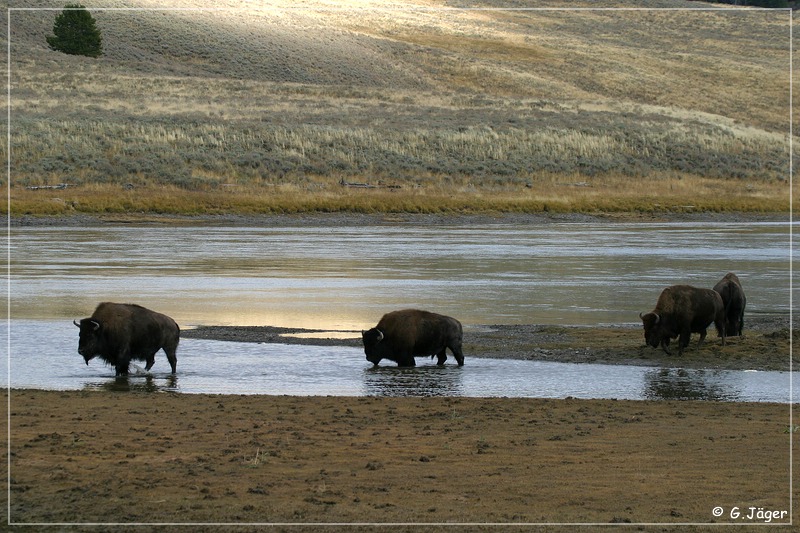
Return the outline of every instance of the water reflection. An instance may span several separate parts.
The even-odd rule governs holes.
[[[463,396],[464,392],[462,367],[452,366],[437,366],[419,366],[411,368],[402,368],[387,366],[374,366],[366,368],[363,372],[364,386],[364,394],[368,396],[389,396],[394,397],[417,396]]]
[[[138,377],[120,376],[106,381],[98,382],[89,382],[84,385],[83,390],[91,391],[120,392],[154,393],[161,391],[178,391],[178,380],[177,376],[171,375],[163,379],[159,379],[152,375]]]
[[[385,311],[406,307],[425,307],[458,318],[465,324],[585,324],[637,322],[640,311],[650,310],[666,282],[710,287],[727,271],[737,272],[748,294],[748,312],[780,312],[788,309],[788,228],[786,224],[675,223],[646,225],[596,222],[592,224],[551,223],[538,225],[494,224],[459,226],[382,225],[355,227],[180,227],[16,228],[12,229],[11,318],[74,319],[89,315],[99,301],[132,301],[170,315],[182,326],[201,324],[263,325],[359,331],[374,325]]]
[[[649,399],[664,400],[702,400],[721,401],[730,400],[731,391],[708,379],[707,372],[702,370],[690,370],[679,368],[662,368],[657,370],[649,371],[645,374],[645,384],[644,396]]]
[[[790,398],[790,381],[794,381],[794,376],[787,372],[740,371],[705,369],[660,368],[661,369],[647,369],[643,376],[644,388],[642,395],[645,399],[662,400],[740,401],[745,397],[752,401],[790,402],[797,400]]]

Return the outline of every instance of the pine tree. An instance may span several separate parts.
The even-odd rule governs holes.
[[[99,57],[102,53],[101,43],[102,39],[100,31],[96,28],[95,21],[89,11],[83,6],[79,4],[67,4],[62,12],[56,17],[53,29],[53,35],[46,38],[51,49],[72,55],[81,55],[91,57]]]

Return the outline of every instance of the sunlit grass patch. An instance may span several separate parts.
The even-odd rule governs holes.
[[[548,175],[527,176],[515,187],[503,185],[476,187],[466,177],[459,180],[431,177],[422,185],[406,185],[389,188],[377,186],[369,188],[348,187],[337,182],[323,179],[304,186],[289,184],[274,186],[230,184],[200,189],[189,189],[155,184],[131,187],[109,184],[95,184],[56,190],[48,189],[31,190],[16,187],[11,190],[11,211],[13,216],[30,215],[111,214],[134,213],[196,215],[223,214],[264,214],[321,212],[384,213],[469,213],[492,212],[541,213],[702,212],[789,212],[789,191],[787,182],[745,182],[741,180],[716,180],[688,175],[654,175],[632,182],[630,178],[611,175],[589,178],[578,175]]]

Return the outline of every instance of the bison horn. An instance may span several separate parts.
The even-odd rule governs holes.
[[[95,331],[99,329],[101,325],[99,322],[92,320],[91,323],[93,326],[93,330],[95,330]]]
[[[377,339],[377,342],[379,342],[383,340],[384,339],[384,335],[382,331],[378,330],[377,331],[379,335]]]
[[[80,327],[80,325],[77,321],[73,320],[73,324],[77,327]]]
[[[639,314],[639,318],[643,320],[646,315],[653,314],[656,318],[655,324],[658,324],[660,321],[660,317],[657,313],[653,313],[653,312],[645,314],[640,312]]]

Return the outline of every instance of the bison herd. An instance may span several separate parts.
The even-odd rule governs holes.
[[[738,277],[733,273],[728,273],[711,289],[698,288],[686,285],[676,285],[665,288],[662,292],[653,311],[639,315],[643,323],[646,343],[655,348],[660,345],[667,354],[671,353],[668,347],[671,339],[679,338],[677,354],[681,355],[684,349],[688,346],[691,333],[700,333],[698,347],[702,344],[706,336],[706,330],[713,322],[724,347],[726,336],[741,336],[746,299]]]
[[[92,316],[73,323],[80,329],[78,351],[88,365],[91,359],[98,357],[115,368],[117,376],[128,375],[131,360],[145,361],[147,371],[154,365],[156,353],[163,348],[174,375],[177,364],[176,352],[181,331],[175,321],[169,317],[138,305],[105,302],[98,305]],[[639,314],[643,324],[646,343],[654,348],[660,346],[668,355],[670,340],[678,338],[678,355],[687,347],[692,333],[700,333],[698,347],[704,341],[707,329],[713,322],[724,347],[726,336],[741,336],[746,298],[738,277],[733,273],[727,273],[712,289],[698,288],[687,285],[673,285],[662,290],[653,311]],[[461,323],[454,318],[426,311],[409,309],[386,313],[374,328],[362,332],[362,340],[367,360],[377,366],[382,359],[394,361],[400,366],[415,366],[415,357],[437,357],[437,365],[443,365],[447,357],[446,351],[450,349],[459,367],[464,364],[462,345],[463,332]]]

